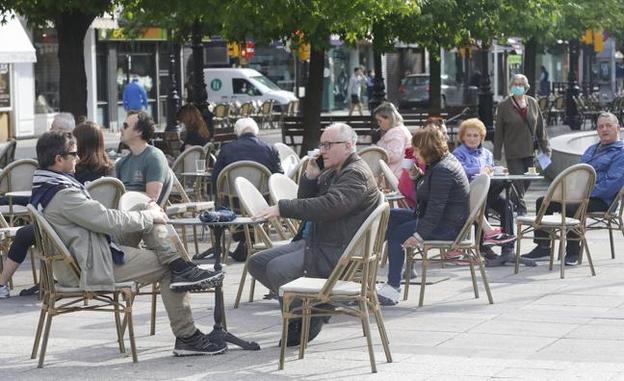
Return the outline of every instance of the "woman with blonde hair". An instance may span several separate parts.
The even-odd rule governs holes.
[[[459,128],[458,137],[461,144],[452,152],[462,165],[470,182],[478,174],[484,173],[492,175],[494,164],[492,153],[482,145],[486,135],[485,125],[477,118],[471,118],[462,122]],[[489,246],[498,245],[502,246],[502,253],[505,257],[511,255],[514,247],[513,243],[516,238],[513,234],[513,227],[512,212],[506,199],[501,195],[504,185],[501,180],[492,179],[487,198],[487,207],[496,211],[501,220],[501,228],[493,228],[485,218],[483,224],[483,238],[480,251],[488,260],[496,260],[497,256]]]
[[[400,178],[402,170],[402,163],[406,148],[410,147],[411,134],[409,130],[404,126],[402,117],[394,105],[389,102],[384,102],[374,110],[374,116],[383,134],[381,139],[375,144],[387,151],[389,159],[388,165],[398,179]]]
[[[184,143],[181,148],[183,152],[188,146],[203,146],[209,142],[210,133],[209,132],[208,127],[198,108],[193,103],[188,103],[180,108],[176,114],[176,118],[183,126],[182,139]]]
[[[381,304],[392,305],[399,303],[401,272],[404,261],[404,247],[420,246],[426,240],[451,240],[456,238],[468,217],[469,201],[469,185],[464,169],[456,158],[449,152],[447,142],[440,128],[427,127],[414,133],[412,143],[415,159],[426,163],[426,169],[419,180],[416,199],[417,203],[415,210],[405,209],[391,209],[387,232],[389,269],[387,283],[380,286],[377,291]]]

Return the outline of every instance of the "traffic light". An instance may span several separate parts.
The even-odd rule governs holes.
[[[594,50],[597,54],[598,53],[602,52],[604,48],[604,36],[602,32],[600,31],[594,31]]]
[[[304,43],[299,46],[298,52],[298,56],[300,61],[307,61],[310,59],[311,47],[309,43]]]
[[[228,55],[231,57],[239,57],[240,55],[240,51],[239,44],[236,42],[228,42],[227,46],[228,50]]]

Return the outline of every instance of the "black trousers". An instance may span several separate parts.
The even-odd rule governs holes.
[[[600,199],[591,197],[589,200],[587,211],[588,212],[606,211],[610,206]],[[570,240],[566,242],[566,253],[569,253],[573,255],[578,255],[580,251],[580,242],[577,240]],[[560,203],[550,203],[546,211],[545,215],[551,215],[562,210]],[[579,206],[578,204],[566,204],[566,217],[573,217]],[[550,248],[550,241],[534,239],[534,242],[543,247]],[[544,231],[540,230],[536,230],[534,234],[535,238],[547,238],[548,234]],[[536,200],[536,210],[539,211],[543,202],[543,197],[541,197]],[[579,239],[578,235],[570,231],[567,236],[568,239]]]
[[[519,213],[522,212],[526,213],[527,209],[526,204],[524,200],[524,195],[529,186],[530,182],[531,181],[520,180],[516,181],[513,181],[514,188],[516,189],[517,195],[512,194],[512,199]],[[506,161],[508,169],[510,174],[515,175],[522,175],[527,172],[529,167],[533,165],[533,157],[525,157],[527,158],[511,159],[507,159]]]

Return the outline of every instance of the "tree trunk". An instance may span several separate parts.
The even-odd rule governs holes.
[[[528,95],[533,96],[537,93],[536,90],[539,85],[536,80],[536,64],[537,46],[537,42],[534,38],[530,38],[525,45],[525,50],[523,66],[524,75],[527,77],[530,87],[527,93]]]
[[[311,50],[308,81],[307,82],[305,96],[303,103],[303,140],[301,148],[301,153],[303,154],[312,149],[316,148],[320,140],[321,108],[322,104],[323,82],[324,59],[325,53],[324,49],[318,49],[313,46]]]
[[[87,82],[85,70],[84,53],[84,39],[88,28],[96,16],[77,11],[60,13],[55,19],[55,24],[57,32],[58,44],[58,56],[60,69],[59,84],[59,101],[60,111],[72,113],[76,119],[87,114]]]
[[[429,85],[430,85],[429,94],[429,115],[440,115],[442,107],[441,102],[441,61],[439,55],[439,53],[434,55],[431,51],[429,55],[430,78]]]

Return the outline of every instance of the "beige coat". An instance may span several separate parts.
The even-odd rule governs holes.
[[[506,159],[517,159],[531,157],[535,156],[533,144],[533,136],[535,136],[541,150],[546,153],[550,153],[551,151],[547,133],[544,124],[543,118],[536,99],[530,96],[526,96],[528,111],[528,125],[522,118],[519,113],[515,110],[511,95],[498,104],[497,111],[494,140],[494,147],[493,154],[495,160],[500,160],[502,156],[502,148],[504,147]]]
[[[107,209],[97,201],[88,199],[82,192],[76,189],[63,189],[56,194],[45,209],[43,215],[51,225],[69,250],[81,270],[80,287],[89,290],[97,291],[110,289],[114,282],[113,264],[111,250],[105,235],[116,236],[134,232],[148,231],[152,229],[153,223],[151,215],[143,211],[131,212],[122,212],[117,210]],[[78,282],[71,273],[63,269],[55,268],[55,275],[60,284],[66,286],[76,286]]]

